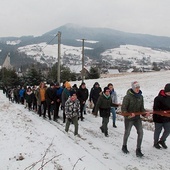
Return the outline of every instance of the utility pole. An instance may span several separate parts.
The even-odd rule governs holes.
[[[60,69],[60,65],[61,51],[61,32],[59,31],[57,35],[58,35],[58,60],[57,73],[57,81],[60,85],[60,71],[61,73]]]
[[[82,39],[82,82],[84,82],[84,43],[85,39]]]

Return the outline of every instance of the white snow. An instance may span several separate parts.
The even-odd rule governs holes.
[[[158,62],[170,60],[170,52],[161,50],[154,50],[148,47],[144,47],[135,45],[120,45],[120,47],[118,48],[109,49],[102,53],[103,56],[108,56],[112,59],[122,59],[135,62],[135,60],[140,60],[144,58],[146,58],[151,62]]]
[[[17,40],[13,41],[6,41],[6,44],[9,45],[16,45],[20,43],[22,41],[20,40]]]
[[[98,115],[96,119],[92,114],[88,114],[92,111],[87,109],[88,112],[85,116],[84,122],[79,121],[79,134],[82,136],[76,143],[73,134],[74,128],[72,124],[68,135],[65,133],[64,128],[65,124],[62,123],[62,110],[60,113],[61,119],[58,120],[59,123],[51,121],[45,120],[32,111],[29,111],[22,105],[9,102],[5,95],[0,90],[0,112],[1,116],[0,123],[0,170],[39,170],[37,169],[52,170],[54,169],[59,170],[105,170],[166,170],[170,169],[170,163],[169,159],[170,151],[170,139],[167,140],[168,149],[164,149],[158,150],[153,147],[153,124],[149,123],[143,122],[144,128],[144,136],[142,146],[142,150],[145,156],[142,158],[137,158],[135,154],[137,135],[134,127],[132,130],[128,142],[128,148],[130,152],[128,155],[122,153],[121,149],[124,131],[123,117],[118,115],[116,125],[117,123],[118,128],[113,128],[111,117],[109,124],[109,137],[107,138],[102,134],[99,128],[101,125],[101,119]],[[158,72],[130,74],[120,74],[107,78],[85,81],[88,89],[90,89],[97,80],[103,89],[110,82],[114,84],[115,89],[118,95],[119,102],[121,103],[124,96],[132,81],[136,80],[140,83],[144,98],[145,104],[145,108],[152,110],[153,101],[160,89],[163,89],[166,83],[170,83],[170,71],[161,71],[163,72]],[[77,82],[71,82],[72,85],[76,83],[79,86],[81,82],[77,81]],[[46,165],[42,168],[40,167],[46,163]],[[21,158],[23,157],[23,160],[17,160]]]
[[[50,45],[45,43],[41,43],[39,44],[34,44],[21,47],[18,48],[19,53],[20,52],[23,52],[28,55],[33,56],[40,55],[42,54],[46,56],[52,56],[56,58],[57,60],[58,54],[58,44]],[[71,54],[76,56],[80,56],[81,58],[82,48],[83,47],[77,47],[69,46],[61,44],[61,57],[65,56],[63,55],[67,55]],[[87,49],[91,49],[92,48],[86,47],[83,48]]]
[[[99,42],[100,41],[89,40],[85,40],[85,42],[94,44]],[[82,43],[82,40],[81,39],[77,39],[77,41],[81,41]]]

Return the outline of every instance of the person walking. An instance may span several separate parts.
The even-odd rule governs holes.
[[[110,83],[109,82],[108,87],[110,90],[110,95],[113,103],[118,104],[117,94],[116,91],[115,91],[112,83]],[[111,107],[112,118],[113,122],[113,127],[116,128],[117,128],[116,123],[116,107]]]
[[[19,91],[20,103],[24,105],[25,93],[25,88],[23,86]]]
[[[26,90],[25,98],[28,108],[29,112],[32,108],[33,98],[33,93],[31,87],[29,86]]]
[[[80,103],[78,99],[77,98],[76,92],[73,90],[71,91],[70,92],[70,96],[65,103],[65,108],[66,122],[65,131],[68,132],[69,130],[70,124],[73,123],[75,128],[74,131],[74,135],[77,136],[78,134],[78,117],[80,109]]]
[[[66,119],[65,110],[65,103],[69,97],[70,95],[71,88],[71,84],[70,83],[66,81],[64,84],[65,88],[63,89],[62,96],[62,101],[63,115],[63,122],[64,124]]]
[[[109,121],[110,113],[111,106],[118,107],[118,104],[116,104],[112,103],[112,100],[110,94],[110,89],[107,87],[105,87],[102,94],[100,95],[96,104],[95,111],[94,115],[98,116],[97,115],[98,110],[100,113],[100,117],[102,117],[102,126],[100,128],[102,132],[106,137],[110,136],[108,134],[108,125]]]
[[[37,100],[35,94],[37,89],[36,85],[34,85],[32,90],[33,94],[33,111],[37,112]]]
[[[46,108],[47,108],[45,95],[46,91],[46,87],[44,82],[41,82],[35,93],[36,99],[37,99],[38,111],[39,116],[41,116],[42,114],[42,107],[43,105],[43,118],[46,118]]]
[[[56,121],[59,117],[59,108],[61,103],[61,99],[63,88],[59,86],[61,85],[57,82],[55,85],[55,93],[54,108],[54,113],[53,120]]]
[[[92,114],[94,114],[95,109],[97,101],[99,97],[101,92],[102,92],[102,90],[98,82],[95,82],[93,86],[90,91],[90,95],[89,100],[91,104],[93,102],[94,105],[92,110]]]
[[[143,153],[141,151],[141,147],[143,136],[143,132],[142,121],[140,115],[135,115],[135,112],[146,112],[146,117],[150,115],[149,113],[145,111],[144,106],[144,102],[142,94],[142,91],[140,90],[140,86],[139,82],[135,81],[131,83],[132,87],[127,92],[127,93],[123,99],[122,105],[121,108],[122,113],[127,113],[131,114],[128,116],[124,116],[124,120],[125,130],[123,139],[123,143],[122,150],[125,154],[129,153],[128,149],[127,148],[127,144],[128,138],[130,134],[132,126],[133,126],[136,128],[138,136],[137,137],[137,138],[136,157],[142,157],[143,155]]]
[[[55,91],[54,87],[55,89],[55,84],[54,83],[50,83],[50,87],[47,88],[45,95],[47,105],[48,115],[49,120],[51,120],[51,111],[53,111],[53,109],[55,97],[56,93],[55,95]]]
[[[84,119],[83,114],[86,102],[86,101],[88,98],[89,92],[88,94],[88,89],[86,88],[86,84],[83,82],[82,82],[77,92],[77,97],[80,102],[80,118],[82,122]]]
[[[157,114],[153,114],[153,119],[155,127],[154,132],[154,147],[158,149],[160,149],[162,146],[165,150],[166,149],[168,148],[165,142],[170,133],[170,117],[166,117],[166,112],[168,110],[170,110],[170,83],[169,83],[165,85],[164,90],[160,90],[160,91],[157,97],[155,97],[154,102],[153,110],[156,111],[164,111],[165,115],[165,116],[162,116]],[[162,134],[161,136],[162,129],[164,129]]]

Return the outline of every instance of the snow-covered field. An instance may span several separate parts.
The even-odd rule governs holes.
[[[134,61],[140,59],[140,60],[144,58],[148,58],[151,63],[154,62],[160,62],[170,60],[170,52],[161,50],[154,50],[148,47],[144,47],[135,45],[122,45],[118,48],[115,48],[106,50],[104,53],[101,54],[104,56],[109,56],[113,59],[122,59],[130,61]]]
[[[49,170],[106,170],[166,170],[170,169],[170,163],[169,159],[170,151],[170,139],[167,140],[168,149],[164,149],[158,150],[153,147],[153,130],[146,130],[149,126],[153,127],[153,124],[145,123],[144,136],[142,146],[142,150],[145,156],[142,158],[137,158],[135,154],[137,136],[134,127],[132,130],[128,142],[128,148],[130,153],[126,155],[122,153],[121,149],[124,131],[124,125],[122,116],[117,116],[117,123],[118,128],[113,128],[111,118],[109,124],[109,137],[104,137],[99,128],[101,124],[101,118],[99,117],[95,118],[92,114],[88,114],[92,111],[90,109],[83,122],[79,121],[79,134],[81,135],[76,144],[73,134],[74,128],[72,124],[70,128],[69,137],[64,131],[65,124],[62,123],[62,111],[60,111],[61,119],[56,122],[45,120],[32,111],[29,111],[22,105],[9,102],[5,96],[0,90],[0,112],[1,116],[0,123],[0,170],[36,170],[40,169]],[[144,97],[145,105],[146,109],[152,109],[153,101],[154,97],[158,94],[159,90],[164,88],[165,83],[170,83],[170,71],[165,71],[159,72],[133,74],[121,74],[107,78],[95,80],[89,80],[85,81],[89,90],[97,80],[103,89],[109,82],[113,83],[118,95],[119,102],[121,103],[124,96],[132,81],[136,80],[140,82],[142,92]],[[81,82],[70,82],[74,84],[80,85]]]

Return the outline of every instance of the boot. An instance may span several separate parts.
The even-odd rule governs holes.
[[[159,141],[158,143],[165,149],[167,149],[168,148],[166,144],[165,145],[165,141]]]
[[[81,121],[85,120],[84,119],[84,117],[81,117]]]
[[[127,148],[127,145],[123,145],[122,147],[122,151],[126,154],[130,153],[129,152]]]
[[[104,133],[104,131],[102,127],[100,127],[102,133]]]
[[[113,123],[113,127],[116,128],[118,127],[114,124],[116,123]]]
[[[154,144],[154,147],[157,149],[161,149],[161,147],[158,142]]]
[[[139,149],[138,147],[136,150],[136,156],[139,157],[143,157],[144,155],[141,151],[140,147]]]
[[[105,132],[105,137],[109,137],[108,132]]]

